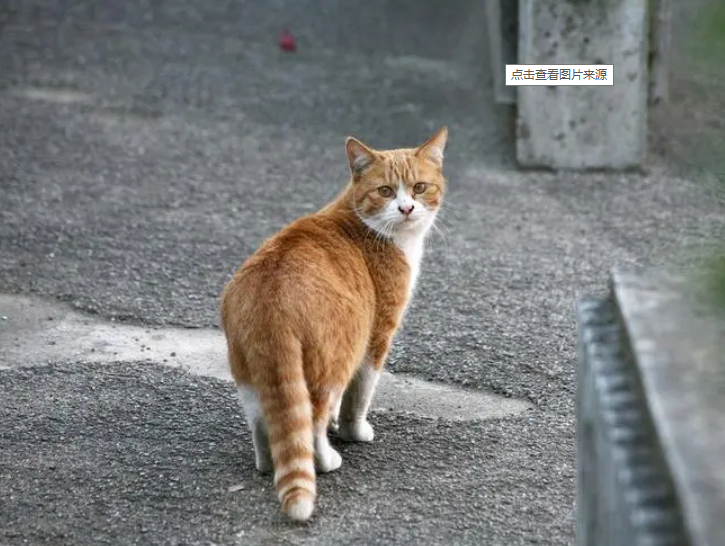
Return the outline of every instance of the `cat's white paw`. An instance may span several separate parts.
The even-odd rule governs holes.
[[[347,441],[362,442],[371,442],[374,438],[374,432],[373,428],[367,420],[352,422],[341,422],[339,428],[339,434],[342,439]]]
[[[316,467],[319,472],[324,473],[330,472],[339,469],[342,463],[342,457],[333,447],[326,447],[328,448],[315,454]]]

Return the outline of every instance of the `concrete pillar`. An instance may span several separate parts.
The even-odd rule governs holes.
[[[625,170],[643,168],[646,156],[647,114],[649,77],[648,72],[649,28],[648,0],[519,0],[519,64],[610,64],[614,66],[614,86],[517,86],[517,158],[521,167],[583,170],[590,169]]]
[[[494,93],[495,101],[500,104],[516,104],[516,88],[505,85],[505,64],[517,64],[518,34],[519,19],[518,14],[518,0],[486,0],[486,14],[490,47],[491,63],[493,73]]]
[[[672,4],[671,0],[651,0],[650,7],[651,11],[650,18],[650,54],[649,58],[650,80],[650,92],[649,97],[650,103],[655,104],[668,99],[669,91],[669,70],[671,51],[671,34]]]

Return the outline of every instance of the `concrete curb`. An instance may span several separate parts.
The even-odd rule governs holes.
[[[583,300],[578,308],[579,330],[579,360],[577,410],[578,463],[577,480],[577,544],[585,546],[685,545],[683,525],[679,517],[677,500],[647,408],[637,376],[632,364],[632,353],[612,300]]]
[[[578,437],[578,544],[590,546],[647,545],[725,545],[725,532],[721,517],[725,510],[725,480],[722,476],[722,457],[725,441],[716,431],[725,430],[725,373],[723,343],[725,323],[697,307],[687,294],[684,281],[657,271],[636,272],[615,270],[612,275],[610,296],[605,299],[585,299],[579,302]]]

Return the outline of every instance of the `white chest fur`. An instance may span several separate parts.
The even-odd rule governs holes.
[[[410,275],[408,297],[408,304],[412,297],[416,286],[420,271],[424,248],[425,233],[411,233],[409,234],[401,234],[395,237],[395,242],[398,247],[403,253],[410,268]]]

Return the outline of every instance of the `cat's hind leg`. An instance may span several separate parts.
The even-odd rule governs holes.
[[[328,427],[334,417],[335,412],[341,398],[341,388],[333,391],[315,392],[311,392],[311,397],[313,405],[314,446],[316,467],[318,471],[323,473],[333,471],[339,468],[342,463],[342,457],[330,444],[328,436]]]
[[[265,474],[271,473],[274,469],[267,429],[259,398],[255,390],[249,385],[240,384],[238,387],[238,396],[244,411],[245,417],[252,434],[255,456],[256,467],[259,472]]]
[[[339,419],[342,401],[344,392],[341,390],[339,395],[336,396],[333,404],[328,428],[334,432],[337,432],[339,429]]]

